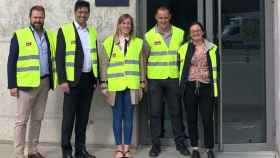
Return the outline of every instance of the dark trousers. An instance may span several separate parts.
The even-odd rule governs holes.
[[[185,139],[184,128],[182,117],[182,109],[181,105],[179,101],[179,90],[178,79],[150,79],[148,83],[149,84],[148,89],[149,87],[150,115],[150,123],[152,142],[155,145],[160,145],[160,138],[162,130],[162,122],[163,116],[162,118],[163,106],[164,106],[163,102],[166,101],[167,109],[170,115],[173,133],[175,140],[176,145],[182,144]]]
[[[116,97],[115,104],[112,108],[113,112],[113,128],[116,144],[117,145],[124,144],[129,145],[131,144],[133,128],[133,117],[134,105],[131,104],[130,90],[123,90],[125,91],[120,91],[116,92]],[[124,137],[124,141],[123,139]]]
[[[204,131],[204,139],[205,147],[211,149],[214,147],[214,132],[213,121],[214,117],[213,113],[214,105],[213,98],[211,94],[212,89],[210,84],[205,84],[198,82],[187,82],[186,84],[185,82],[184,98],[183,98],[187,113],[188,129],[192,147],[198,147],[198,108],[199,110],[202,118],[202,122]]]
[[[63,153],[72,153],[71,138],[73,129],[74,121],[75,123],[75,149],[76,153],[78,153],[85,148],[86,130],[88,122],[89,117],[89,113],[91,105],[91,102],[94,90],[94,86],[95,80],[92,74],[88,73],[82,73],[80,80],[75,87],[71,87],[70,89],[70,93],[68,94],[64,93],[63,114],[62,124],[61,141],[62,149]]]

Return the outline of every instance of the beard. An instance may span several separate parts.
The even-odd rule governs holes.
[[[43,27],[44,23],[40,23],[36,22],[38,23],[31,23],[31,26],[37,31],[42,31],[43,29]]]

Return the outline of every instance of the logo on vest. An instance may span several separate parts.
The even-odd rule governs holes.
[[[28,47],[32,45],[32,42],[26,42],[26,46]]]
[[[117,55],[118,54],[114,53],[113,52],[112,57],[116,57]]]
[[[154,45],[160,45],[161,43],[161,41],[154,41]]]
[[[70,44],[76,44],[76,41],[74,40],[70,42],[72,43]]]

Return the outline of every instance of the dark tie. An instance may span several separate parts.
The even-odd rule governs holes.
[[[125,39],[124,51],[124,55],[126,55],[127,52],[128,40]]]

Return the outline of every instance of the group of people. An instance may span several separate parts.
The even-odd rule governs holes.
[[[134,28],[133,18],[128,14],[121,15],[117,22],[116,32],[105,39],[100,48],[98,48],[96,29],[87,23],[90,15],[90,5],[88,1],[79,0],[75,3],[74,12],[75,17],[72,23],[62,24],[57,33],[44,28],[45,11],[43,6],[35,5],[29,10],[30,26],[17,30],[12,37],[11,42],[7,68],[8,74],[8,86],[11,96],[17,97],[17,106],[15,128],[15,148],[16,158],[24,158],[24,151],[27,127],[27,123],[30,117],[28,140],[28,158],[45,158],[38,152],[39,137],[41,125],[44,115],[49,90],[58,87],[64,93],[62,126],[61,133],[62,158],[73,158],[73,151],[71,143],[71,138],[74,128],[75,132],[75,158],[95,158],[95,156],[89,153],[86,148],[86,132],[93,93],[98,86],[107,101],[112,107],[113,123],[113,129],[116,145],[114,157],[119,158],[132,158],[131,148],[134,108],[141,101],[143,93],[147,92],[149,100],[151,138],[152,146],[149,152],[149,157],[157,157],[161,152],[162,111],[165,102],[170,115],[176,148],[182,155],[189,155],[193,158],[200,158],[198,138],[198,108],[201,114],[204,131],[204,146],[207,150],[208,158],[215,158],[214,150],[213,115],[214,103],[219,95],[219,56],[217,46],[206,39],[204,27],[198,22],[194,22],[189,29],[190,39],[184,40],[185,31],[171,24],[171,13],[169,8],[165,6],[159,7],[156,11],[155,17],[157,24],[145,34],[144,40],[134,35]],[[188,149],[182,116],[182,108],[186,109],[189,136],[192,148],[192,154]]]

